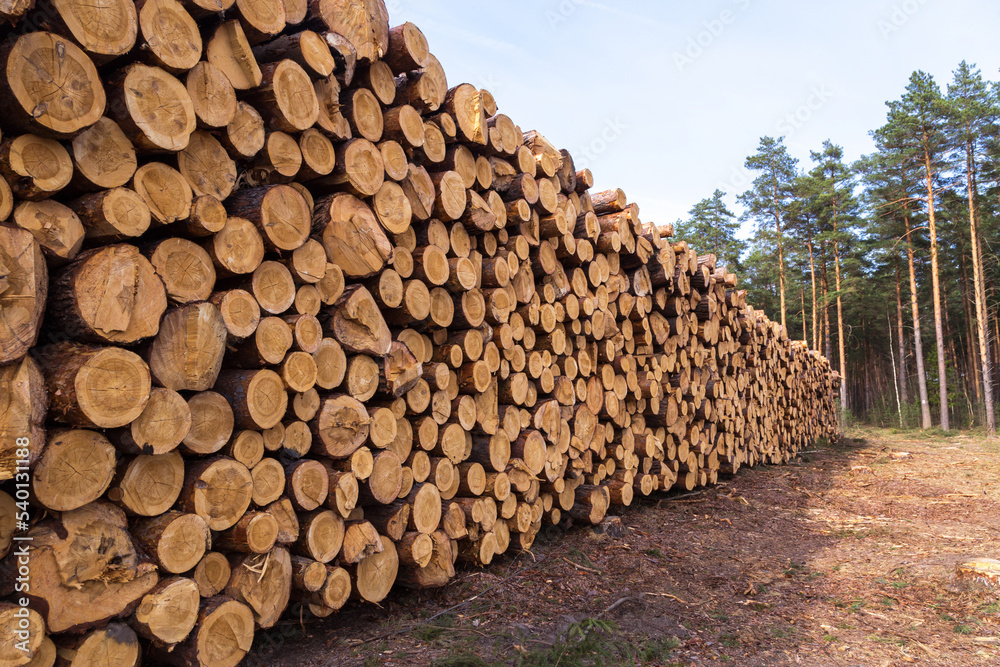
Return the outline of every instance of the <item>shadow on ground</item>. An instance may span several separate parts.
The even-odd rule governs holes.
[[[765,666],[789,664],[887,667],[913,663],[956,666],[1000,664],[1000,598],[997,593],[962,589],[953,580],[955,564],[971,557],[1000,557],[1000,447],[968,436],[914,439],[914,435],[868,430],[836,444],[813,447],[788,466],[753,468],[704,491],[645,500],[620,512],[627,533],[619,539],[584,528],[546,530],[530,553],[507,554],[485,570],[464,569],[448,587],[435,591],[396,591],[379,607],[354,604],[323,622],[290,620],[257,638],[250,666],[343,665],[716,665]]]

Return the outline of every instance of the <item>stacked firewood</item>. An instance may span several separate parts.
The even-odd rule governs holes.
[[[169,663],[235,666],[251,648],[255,630],[271,628],[289,608],[326,617],[355,599],[379,603],[394,586],[441,587],[461,562],[484,566],[505,552],[530,548],[543,524],[600,522],[608,510],[651,494],[709,484],[747,464],[785,462],[807,443],[837,433],[836,377],[826,360],[798,344],[746,302],[734,276],[672,237],[671,227],[646,224],[621,190],[591,192],[593,176],[536,132],[522,132],[487,92],[466,84],[451,87],[419,28],[408,23],[390,29],[382,0],[51,0],[0,0],[0,14],[9,22],[0,47],[0,315],[0,558],[0,666]]]

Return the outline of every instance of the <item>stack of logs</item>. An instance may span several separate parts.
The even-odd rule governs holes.
[[[826,360],[796,343],[746,301],[733,276],[670,235],[671,227],[645,224],[620,190],[591,193],[592,175],[536,132],[522,132],[487,92],[466,84],[451,87],[417,26],[390,27],[382,0],[55,0],[0,0],[0,15],[10,23],[0,46],[0,386],[0,591],[0,666],[172,663],[235,666],[251,647],[255,630],[271,628],[289,608],[326,617],[353,599],[380,602],[394,586],[444,586],[460,561],[483,566],[504,552],[529,548],[543,524],[601,521],[608,509],[654,493],[709,484],[747,464],[785,462],[804,444],[836,434],[835,377]],[[18,566],[21,547],[29,547],[30,578]]]

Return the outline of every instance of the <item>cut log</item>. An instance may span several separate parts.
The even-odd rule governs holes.
[[[142,198],[148,207],[154,221],[161,225],[169,224],[186,219],[190,216],[193,199],[193,193],[188,182],[180,172],[165,164],[158,162],[149,162],[136,170],[132,180],[132,187]]]
[[[235,114],[225,128],[224,142],[233,157],[237,159],[249,159],[255,157],[265,146],[266,134],[263,120],[258,112],[247,102],[239,101],[236,106]],[[221,77],[226,77],[225,73],[221,73]]]
[[[249,470],[243,464],[225,457],[219,457],[191,465],[186,472],[184,487],[180,499],[180,507],[186,511],[194,513],[203,518],[212,531],[224,530],[233,526],[246,512],[250,504],[253,488],[253,481]]]
[[[23,202],[13,211],[13,221],[16,226],[28,231],[34,236],[49,259],[55,264],[62,264],[75,258],[81,249],[85,234],[85,230],[78,216],[69,208],[53,200],[45,200],[38,202]]]
[[[260,321],[260,309],[259,305],[250,293],[241,289],[234,289],[213,294],[209,299],[219,310],[229,336],[235,339],[242,339],[251,336],[256,330]]]
[[[267,63],[290,59],[319,77],[329,77],[334,71],[336,63],[327,43],[319,34],[310,30],[306,30],[295,34],[284,35],[259,46],[254,47],[253,52],[258,61]],[[287,12],[289,3],[285,2]]]
[[[324,455],[337,459],[347,459],[363,445],[369,436],[370,420],[369,415],[363,403],[349,396],[341,395],[326,398],[322,403],[319,413],[310,424]]]
[[[28,532],[34,542],[31,554],[31,590],[29,596],[45,614],[47,631],[55,633],[86,629],[95,625],[102,625],[130,608],[158,582],[155,567],[147,563],[140,563],[129,534],[124,513],[107,503],[97,502],[69,512],[64,512],[56,519],[38,525]],[[73,549],[74,544],[92,544],[91,549]]]
[[[123,186],[132,178],[137,166],[135,151],[132,144],[114,121],[106,117],[102,117],[86,129],[75,136],[72,142],[72,153],[75,169],[74,178],[88,189],[113,188]]]
[[[297,591],[312,593],[321,590],[326,582],[328,573],[324,564],[308,558],[299,556],[292,556],[293,584],[293,588]]]
[[[229,583],[225,590],[226,594],[247,604],[253,611],[254,620],[259,627],[266,629],[274,626],[289,602],[292,584],[292,568],[289,552],[281,547],[276,547],[267,554],[247,556],[236,563]]]
[[[191,428],[183,440],[183,445],[186,450],[198,454],[211,454],[219,451],[230,438],[234,425],[234,416],[231,406],[221,394],[211,391],[202,391],[188,399],[188,407],[191,413]]]
[[[251,96],[254,105],[273,129],[287,132],[301,132],[311,127],[316,123],[319,113],[319,104],[312,81],[302,66],[289,58],[275,63],[267,63],[261,67],[262,81],[254,90]]]
[[[0,365],[11,363],[23,357],[37,341],[48,294],[48,272],[40,246],[31,233],[25,230],[8,227],[0,227],[0,323]]]
[[[190,634],[197,622],[200,600],[198,585],[191,579],[175,577],[161,580],[154,589],[143,597],[132,618],[132,626],[138,634],[159,644],[169,646],[181,642]]]
[[[285,2],[275,4],[259,0],[236,0],[236,5],[239,10],[243,23],[256,41],[264,41],[282,32],[286,25]]]
[[[299,146],[303,160],[303,166],[300,170],[298,175],[299,181],[306,181],[328,176],[336,167],[336,153],[332,142],[316,128],[309,128],[299,136]]]
[[[333,510],[319,510],[302,517],[300,538],[293,548],[295,552],[307,557],[313,561],[325,564],[335,560],[344,542],[345,528],[343,519]],[[323,577],[325,583],[325,568]]]
[[[14,195],[20,199],[39,200],[53,196],[69,184],[73,174],[73,164],[68,152],[59,142],[29,134],[5,139],[0,144],[0,175],[4,176]]]
[[[141,415],[127,427],[111,433],[111,437],[117,447],[123,452],[133,454],[163,454],[172,451],[188,436],[192,423],[191,409],[182,396],[175,391],[155,386],[151,392],[149,400]]]
[[[316,125],[324,132],[335,139],[344,140],[350,139],[352,134],[350,124],[342,114],[339,100],[341,88],[340,84],[333,75],[315,82],[314,87],[319,106],[319,114]]]
[[[134,665],[139,662],[140,652],[140,644],[135,632],[127,626],[119,623],[112,623],[103,628],[92,631],[82,636],[70,638],[60,638],[57,645],[57,658],[61,664],[71,667],[82,667],[86,665],[105,664]]]
[[[155,273],[155,268],[131,245],[114,245],[86,252],[54,278],[52,288],[52,307],[50,311],[62,328],[74,338],[96,342],[126,344],[157,334],[161,317],[166,309],[166,294],[162,283]]]
[[[333,306],[330,321],[330,329],[337,341],[348,351],[380,357],[388,355],[391,349],[392,341],[389,329],[375,301],[368,290],[361,286],[350,286]]]
[[[184,462],[179,452],[175,451],[162,455],[141,455],[120,466],[114,483],[107,493],[108,499],[120,505],[129,513],[144,516],[157,516],[169,510],[175,503],[181,492],[184,479]]]
[[[294,303],[296,292],[294,280],[288,268],[283,263],[272,261],[264,261],[255,269],[251,280],[250,287],[255,299],[263,311],[276,315],[281,314],[289,310]]]
[[[354,48],[358,58],[363,61],[374,61],[380,58],[389,50],[389,37],[388,14],[383,0],[310,0],[310,8],[313,15],[319,17],[330,31],[346,38]]]
[[[328,567],[328,574],[321,590],[309,598],[310,602],[309,608],[312,613],[318,616],[328,615],[346,605],[351,595],[351,577],[347,571],[339,567]]]
[[[7,114],[7,118],[27,129],[32,128],[46,135],[57,137],[68,137],[96,123],[105,112],[106,96],[94,63],[79,47],[63,37],[47,32],[27,32],[0,50],[0,60],[5,66],[5,76],[0,78],[0,106]],[[61,94],[70,90],[73,94]]]
[[[469,143],[486,145],[488,133],[485,116],[479,91],[473,86],[469,84],[462,84],[449,90],[445,99],[444,107],[455,119],[461,138]]]
[[[198,26],[192,17],[177,0],[143,0],[137,4],[139,8],[138,20],[146,52],[154,64],[173,73],[179,73],[192,69],[198,64],[202,51],[202,41]]]
[[[233,20],[220,24],[207,44],[205,51],[206,59],[224,73],[236,90],[247,90],[257,87],[262,82],[262,74],[257,62],[253,55],[250,45],[239,21]]]
[[[0,663],[6,666],[17,667],[24,665],[31,665],[39,659],[45,637],[45,623],[43,617],[37,611],[12,603],[0,602],[0,625],[3,629],[3,642],[0,646]]]
[[[171,310],[164,316],[160,329],[150,348],[149,357],[150,370],[158,382],[166,388],[176,390],[204,391],[214,386],[221,370],[227,335],[227,331],[223,317],[216,306],[206,301]]]
[[[152,219],[151,213],[147,204],[136,192],[127,188],[117,187],[81,197],[69,204],[80,219],[86,231],[86,238],[97,243],[107,243],[125,240],[143,235],[149,227]]]
[[[297,508],[306,512],[310,512],[318,508],[326,501],[329,491],[329,479],[327,471],[320,462],[312,459],[301,459],[285,466],[285,490],[286,494]]]
[[[193,105],[198,125],[206,129],[224,129],[237,119],[238,103],[235,90],[225,73],[213,64],[203,60],[191,67],[185,79],[185,84]],[[261,126],[261,141],[263,138],[263,130]]]
[[[163,282],[168,297],[176,303],[184,304],[208,299],[214,287],[216,274],[211,258],[205,250],[190,240],[178,238],[170,238],[154,245],[149,255],[150,262]]]
[[[87,427],[112,428],[124,426],[139,417],[149,398],[151,385],[149,369],[139,356],[117,347],[98,348],[68,343],[60,343],[37,350],[37,358],[46,377],[54,417],[68,424]]]
[[[193,104],[185,86],[165,70],[140,64],[132,64],[109,80],[106,85],[109,92],[108,115],[118,122],[121,128],[138,149],[153,152],[178,152],[186,147],[197,122]]]
[[[297,190],[284,184],[265,187],[239,190],[227,203],[229,214],[252,221],[260,231],[268,249],[274,251],[292,251],[303,245],[309,237],[311,226],[311,213],[307,202]]]
[[[48,509],[56,511],[74,510],[98,499],[110,485],[115,471],[115,449],[101,433],[84,430],[60,430],[50,433],[45,448],[32,476],[32,483],[35,500]]]
[[[172,511],[153,518],[139,521],[133,525],[132,532],[138,545],[166,572],[177,574],[187,572],[198,565],[211,545],[211,536],[207,522],[199,515]]]
[[[398,554],[394,543],[386,538],[383,542],[383,549],[379,552],[372,553],[364,558],[355,566],[346,569],[352,573],[355,590],[359,598],[374,603],[381,602],[388,594],[396,580],[399,563]]]
[[[237,217],[230,217],[222,230],[213,236],[204,246],[208,252],[220,273],[228,275],[252,273],[260,264],[265,254],[263,238],[253,223],[248,220]]]
[[[191,136],[186,148],[177,155],[178,169],[188,182],[197,197],[209,195],[220,201],[225,200],[233,191],[237,178],[236,165],[230,157],[221,143],[212,135],[204,131],[195,131]]]
[[[272,370],[223,371],[214,388],[232,404],[236,426],[240,428],[259,429],[271,428],[280,422],[287,409],[288,397],[280,376]]]
[[[417,26],[409,22],[390,28],[388,47],[383,57],[394,73],[399,74],[422,68],[427,64],[430,55],[426,38]]]
[[[275,545],[278,535],[278,524],[274,516],[266,512],[247,512],[237,522],[234,526],[220,533],[215,540],[214,547],[227,552],[254,554],[261,554],[269,552]]]

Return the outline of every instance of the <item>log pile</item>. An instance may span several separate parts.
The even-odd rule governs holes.
[[[836,377],[826,360],[801,346],[745,301],[734,276],[672,237],[672,228],[645,223],[621,190],[592,192],[593,176],[536,132],[523,132],[487,92],[466,84],[451,86],[418,27],[408,23],[391,28],[382,0],[52,0],[4,0],[0,108],[0,558],[0,665],[136,664],[140,659],[179,665],[236,665],[248,653],[256,630],[270,628],[291,608],[323,617],[356,600],[380,602],[394,586],[444,586],[460,563],[486,565],[505,551],[528,549],[545,523],[599,522],[609,509],[650,494],[705,485],[748,464],[785,462],[807,443],[837,434]],[[21,596],[29,600],[30,639],[22,651],[14,642]],[[30,544],[30,591],[20,592],[15,551]]]

